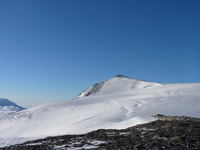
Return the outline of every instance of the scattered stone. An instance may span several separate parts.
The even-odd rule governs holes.
[[[173,117],[171,116],[155,115],[159,120],[121,130],[109,129],[106,130],[102,129],[85,134],[79,135],[69,135],[50,137],[45,138],[32,141],[26,142],[22,144],[14,145],[4,148],[0,148],[0,150],[55,150],[53,149],[60,150],[76,149],[81,150],[87,149],[94,150],[164,150],[168,149],[173,150],[186,150],[184,149],[192,150],[196,150],[200,149],[200,123],[198,118],[194,118],[182,116],[180,117],[175,116]]]
[[[167,116],[159,114],[152,116],[154,117],[161,120],[166,121],[174,121],[172,120],[181,121],[189,121],[193,120],[196,121],[200,121],[200,118],[196,118],[184,116]]]

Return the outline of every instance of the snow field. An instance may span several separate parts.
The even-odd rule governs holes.
[[[64,101],[45,104],[11,114],[6,117],[4,116],[0,116],[0,137],[1,141],[0,146],[4,146],[6,145],[20,143],[26,139],[34,139],[49,136],[68,134],[80,134],[99,129],[120,129],[156,120],[150,116],[157,114],[170,115],[184,115],[194,117],[200,117],[200,84],[161,84],[142,81],[140,80],[130,79],[123,77],[115,77],[103,82],[97,89],[92,87],[90,89],[90,92],[87,90],[81,94],[74,100]],[[24,139],[13,142],[12,138],[17,139]],[[96,89],[93,92],[91,89]]]

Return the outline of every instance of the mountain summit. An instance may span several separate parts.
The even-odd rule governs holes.
[[[7,99],[3,98],[0,98],[0,111],[17,111],[25,109],[24,108]]]
[[[75,98],[76,99],[82,98],[85,97],[96,94],[110,94],[122,92],[124,91],[135,90],[147,88],[154,86],[162,85],[160,84],[151,82],[147,82],[143,80],[133,79],[127,77],[123,75],[116,75],[116,76],[110,79],[106,80],[100,82],[95,84],[86,90],[84,91]]]

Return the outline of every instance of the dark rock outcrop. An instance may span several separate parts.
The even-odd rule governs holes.
[[[184,120],[180,119],[173,119],[171,120],[159,120],[121,130],[116,130],[112,129],[104,130],[102,129],[85,134],[81,135],[68,135],[52,137],[48,137],[43,139],[36,140],[27,142],[22,144],[10,146],[5,148],[1,148],[1,150],[37,150],[60,149],[84,149],[91,148],[89,149],[108,150],[164,150],[168,149],[173,150],[184,150],[186,149],[191,150],[195,150],[200,149],[200,123],[198,119],[188,119]]]

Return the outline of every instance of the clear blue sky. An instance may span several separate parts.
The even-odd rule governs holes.
[[[13,101],[23,106],[28,107],[52,101],[71,99],[94,83],[110,78],[118,74],[122,74],[132,78],[138,78],[153,82],[168,83],[179,83],[200,82],[200,0],[106,0],[2,0],[0,4],[0,97],[8,98]]]

